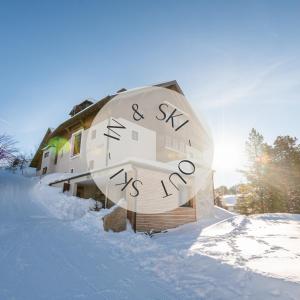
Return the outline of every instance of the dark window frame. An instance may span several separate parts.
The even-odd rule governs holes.
[[[42,175],[45,175],[47,172],[47,167],[43,167],[42,171]]]
[[[80,130],[72,135],[72,157],[74,157],[79,156],[81,152],[82,136],[82,130]]]

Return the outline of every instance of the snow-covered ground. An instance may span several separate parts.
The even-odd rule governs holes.
[[[46,185],[47,181],[58,175],[46,178],[41,182],[36,178],[28,178],[1,171],[0,176],[0,299],[170,299],[300,299],[300,216],[284,214],[271,214],[248,217],[232,215],[226,211],[216,208],[214,217],[149,237],[143,234],[135,234],[130,230],[120,233],[108,233],[103,231],[101,218],[107,211],[94,212],[88,211],[93,202],[63,195],[60,190]]]

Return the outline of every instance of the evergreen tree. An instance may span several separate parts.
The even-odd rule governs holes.
[[[240,213],[247,214],[252,213],[279,212],[300,213],[300,145],[297,145],[297,139],[289,136],[278,136],[272,146],[267,145],[264,141],[263,136],[254,129],[252,129],[249,135],[248,141],[246,143],[246,149],[248,156],[248,164],[247,169],[243,172],[248,182],[240,191],[241,195],[238,200],[237,208]]]
[[[237,202],[235,208],[238,213],[247,215],[253,213],[254,211],[254,205],[255,203],[253,197],[253,189],[251,185],[249,184],[244,184],[239,187],[239,194],[237,197]]]
[[[272,174],[270,177],[272,180],[274,188],[277,190],[278,203],[282,211],[293,213],[300,213],[300,147],[297,143],[297,139],[289,136],[278,136],[273,145],[272,152]]]
[[[248,181],[247,194],[247,201],[250,208],[251,213],[263,213],[268,211],[268,202],[270,198],[270,192],[267,184],[266,183],[266,173],[268,168],[269,160],[270,147],[265,143],[262,135],[254,129],[252,129],[249,135],[248,139],[246,143],[246,151],[248,158],[248,164],[247,169],[243,172],[246,177]]]

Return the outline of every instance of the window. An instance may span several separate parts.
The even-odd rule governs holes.
[[[77,133],[76,132],[73,136],[72,151],[72,156],[76,156],[80,154],[81,145],[81,141],[82,133],[81,131]]]
[[[91,134],[91,139],[95,139],[96,137],[96,130],[93,130]]]
[[[185,143],[182,141],[170,136],[166,136],[165,141],[165,147],[170,148],[178,152],[185,153],[186,151],[185,147]]]
[[[138,132],[134,130],[132,130],[132,139],[136,141],[138,141]]]
[[[181,186],[179,192],[179,203],[180,207],[193,207],[193,200],[191,199],[187,200],[189,197],[190,193],[188,188],[184,186]],[[188,202],[185,202],[186,201]]]
[[[42,170],[42,175],[45,175],[47,172],[47,167],[44,167]]]
[[[64,182],[63,187],[63,192],[65,192],[70,190],[70,183]]]
[[[171,147],[172,145],[171,146],[172,141],[170,136],[166,136],[166,140],[165,143],[166,147]]]
[[[177,139],[175,138],[173,138],[172,141],[172,148],[176,150],[179,150],[179,143]]]
[[[94,160],[90,160],[92,161],[89,161],[89,170],[93,170],[94,168]]]
[[[44,153],[44,158],[47,158],[49,155],[49,151]]]

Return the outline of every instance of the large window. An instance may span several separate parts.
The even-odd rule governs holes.
[[[72,156],[76,156],[80,154],[81,144],[82,133],[81,131],[77,133],[76,132],[73,136],[72,151]]]
[[[165,141],[165,145],[166,147],[176,151],[179,152],[184,153],[186,152],[185,143],[181,140],[177,139],[176,137],[166,136]]]

